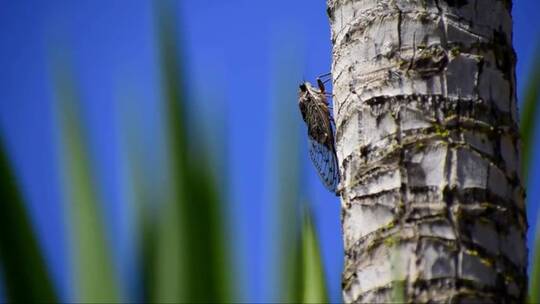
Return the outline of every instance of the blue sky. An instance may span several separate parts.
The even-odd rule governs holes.
[[[110,241],[114,249],[117,270],[123,278],[130,277],[134,260],[124,258],[133,248],[132,232],[126,188],[122,181],[124,175],[119,125],[119,100],[128,93],[135,96],[133,105],[143,116],[140,121],[146,131],[142,135],[150,144],[159,142],[156,101],[160,96],[155,30],[151,0],[115,1],[0,1],[0,65],[4,69],[0,76],[0,132],[5,139],[33,219],[57,285],[63,297],[70,298],[72,288],[69,277],[67,243],[62,207],[65,202],[62,196],[59,169],[58,131],[53,109],[55,96],[51,78],[51,54],[64,50],[75,70],[83,102],[84,122],[88,127],[91,153],[99,183]],[[276,67],[287,65],[292,76],[309,79],[330,70],[330,39],[324,1],[303,0],[241,1],[194,0],[182,2],[178,10],[188,78],[189,94],[207,102],[193,106],[211,118],[225,111],[229,124],[229,155],[227,160],[231,168],[230,213],[235,242],[237,264],[242,264],[238,274],[243,281],[242,298],[254,300],[263,300],[272,292],[264,278],[268,270],[261,266],[267,250],[260,235],[269,237],[264,216],[271,201],[268,195],[268,176],[272,148],[269,143],[274,127],[271,121],[276,88],[284,70]],[[332,299],[339,299],[339,285],[342,257],[339,217],[339,200],[325,191],[311,167],[305,165],[307,196],[313,204]],[[514,0],[514,46],[518,55],[517,76],[519,97],[523,90],[540,34],[540,3],[535,0]],[[536,159],[528,192],[530,233],[534,232],[539,199],[540,162]],[[298,83],[291,83],[287,89],[296,90]],[[160,151],[153,151],[147,157],[157,157]],[[126,293],[133,287],[123,286]]]

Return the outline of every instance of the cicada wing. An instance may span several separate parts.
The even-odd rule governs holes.
[[[336,155],[333,148],[320,143],[308,136],[309,147],[309,151],[310,157],[318,173],[318,174],[326,188],[335,194],[340,180],[339,174],[338,163]]]

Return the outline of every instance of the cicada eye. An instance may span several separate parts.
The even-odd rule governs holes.
[[[307,87],[306,87],[305,83],[303,83],[299,85],[299,87],[302,92],[306,92],[307,91]]]

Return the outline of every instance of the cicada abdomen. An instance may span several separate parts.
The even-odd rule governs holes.
[[[340,179],[339,168],[335,147],[334,134],[334,125],[326,95],[323,82],[317,79],[319,88],[313,87],[309,82],[305,82],[300,85],[299,98],[299,106],[303,119],[307,125],[308,133],[309,151],[310,157],[322,181],[327,189],[336,194]]]

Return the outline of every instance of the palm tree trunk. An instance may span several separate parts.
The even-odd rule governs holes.
[[[342,281],[344,302],[387,302],[393,300],[412,302],[440,301],[445,302],[523,302],[526,290],[527,251],[525,237],[527,227],[524,204],[524,192],[519,171],[520,153],[515,92],[515,54],[512,47],[511,0],[328,0],[328,13],[331,21],[333,52],[333,81],[337,150],[342,176],[342,224],[344,236],[345,262]]]

